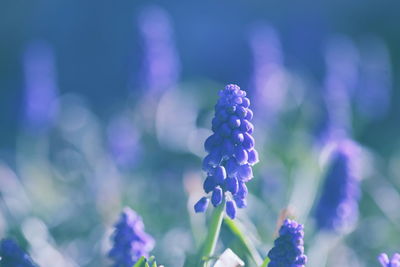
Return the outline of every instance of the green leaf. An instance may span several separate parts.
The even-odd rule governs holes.
[[[154,256],[152,256],[147,259],[143,256],[136,262],[136,264],[132,267],[157,267],[157,264]]]
[[[224,218],[224,223],[243,245],[251,257],[254,262],[258,265],[260,265],[263,261],[257,250],[253,244],[247,237],[240,228],[238,224],[235,221],[228,218]]]
[[[260,267],[267,267],[267,266],[270,261],[269,257],[267,257],[264,261]]]
[[[146,262],[146,259],[143,255],[134,265],[133,267],[143,267]]]

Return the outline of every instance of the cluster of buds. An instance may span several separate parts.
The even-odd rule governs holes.
[[[268,265],[268,267],[293,266],[300,267],[304,267],[306,263],[307,259],[306,255],[304,253],[303,239],[304,237],[303,225],[298,223],[293,220],[286,219],[281,227],[279,231],[279,237],[275,240],[273,248],[269,251],[268,256],[271,260]]]
[[[207,173],[207,177],[204,182],[203,187],[206,194],[211,193],[211,202],[215,207],[226,201],[226,212],[229,217],[234,219],[236,215],[236,207],[241,208],[246,207],[246,198],[248,191],[245,183],[253,178],[252,166],[258,162],[258,156],[257,152],[254,148],[255,142],[252,136],[253,128],[251,121],[253,117],[253,112],[249,107],[251,102],[246,96],[246,92],[242,90],[236,85],[230,84],[218,93],[220,97],[215,107],[215,115],[212,121],[212,129],[213,133],[205,142],[205,149],[208,153],[203,162],[203,170]],[[208,197],[203,197],[194,206],[196,212],[205,212],[210,201]]]
[[[115,226],[115,231],[113,237],[113,246],[109,253],[109,257],[114,261],[113,267],[131,267],[143,256],[148,257],[149,252],[154,248],[154,239],[144,231],[144,225],[141,217],[135,213],[132,209],[126,207],[121,214],[120,219]]]

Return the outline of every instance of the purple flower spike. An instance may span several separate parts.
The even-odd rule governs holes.
[[[318,228],[330,231],[340,232],[345,231],[356,222],[358,215],[358,201],[360,196],[359,181],[355,161],[358,157],[357,152],[357,148],[354,143],[347,141],[343,141],[337,145],[337,146],[333,152],[331,165],[328,171],[323,185],[321,197],[316,207],[315,217]]]
[[[361,45],[360,70],[360,77],[355,96],[356,106],[359,113],[365,118],[369,120],[379,120],[386,117],[389,111],[393,92],[392,91],[394,78],[392,78],[393,75],[391,57],[387,45],[383,40],[376,36],[370,36],[369,38],[365,39]]]
[[[298,223],[293,220],[286,219],[281,227],[279,231],[279,237],[275,240],[273,248],[269,251],[268,256],[271,260],[268,265],[268,267],[272,267],[291,266],[302,267],[306,265],[307,259],[306,255],[304,253],[303,240],[304,236],[303,225]]]
[[[29,255],[20,248],[17,243],[10,239],[3,239],[0,243],[0,266],[7,266],[30,267],[37,267],[37,266],[32,260]]]
[[[246,205],[247,186],[244,184],[253,178],[252,166],[258,162],[258,154],[254,147],[256,142],[252,136],[253,126],[250,121],[254,115],[250,108],[250,101],[246,96],[246,92],[240,89],[238,85],[230,84],[218,93],[220,97],[215,107],[215,115],[212,121],[212,128],[213,134],[205,140],[204,147],[208,154],[203,161],[202,169],[208,173],[203,185],[204,191],[208,194],[212,191],[211,202],[215,207],[226,201],[226,212],[232,219],[236,217],[236,207],[243,209]],[[195,211],[203,212],[208,205],[199,205],[205,201],[201,199],[195,206]]]
[[[141,217],[128,207],[125,207],[121,215],[120,220],[116,223],[113,238],[113,248],[109,251],[109,256],[114,262],[113,267],[131,267],[142,256],[148,257],[149,252],[154,248],[154,239],[144,231],[144,225]]]
[[[159,6],[148,6],[141,11],[139,18],[139,26],[143,40],[145,61],[144,70],[145,83],[146,85],[152,93],[160,93],[175,86],[179,80],[180,72],[180,63],[174,40],[174,35],[172,22],[170,16],[166,10]]]
[[[258,114],[262,114],[262,118],[257,118],[261,122],[268,122],[268,124],[274,123],[280,111],[285,110],[285,105],[287,90],[288,76],[285,67],[280,38],[276,29],[269,25],[263,24],[255,25],[250,34],[249,39],[253,60],[253,71],[252,84],[254,87],[254,109]]]
[[[141,143],[140,145],[138,131],[130,120],[128,116],[121,115],[114,118],[108,126],[107,133],[109,150],[112,157],[118,166],[122,167],[126,167],[135,166],[140,158],[139,158]]]
[[[324,104],[322,115],[318,124],[317,133],[317,138],[318,142],[323,143],[334,137],[343,133],[352,132],[351,123],[352,115],[351,104],[352,98],[358,77],[358,61],[359,59],[358,50],[352,40],[342,36],[337,36],[329,40],[325,53],[326,73],[321,97]]]
[[[25,87],[24,112],[24,117],[25,127],[32,132],[41,132],[46,130],[51,127],[56,117],[58,109],[58,101],[57,97],[58,93],[58,88],[56,78],[55,56],[51,47],[47,43],[40,41],[36,41],[29,44],[24,54],[23,61]]]
[[[396,253],[393,255],[391,259],[389,259],[388,255],[385,253],[383,253],[379,255],[378,260],[380,263],[382,267],[400,267],[400,254]]]

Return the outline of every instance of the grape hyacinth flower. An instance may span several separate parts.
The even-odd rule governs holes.
[[[37,267],[37,266],[32,260],[30,256],[20,248],[16,242],[10,239],[3,239],[0,243],[0,266],[25,267]]]
[[[258,156],[257,152],[254,148],[255,142],[251,134],[253,133],[253,126],[250,122],[253,116],[253,112],[249,107],[251,102],[246,96],[246,92],[240,89],[238,85],[230,84],[218,93],[220,97],[215,107],[215,115],[212,121],[212,129],[213,133],[205,142],[204,146],[208,154],[203,161],[203,170],[207,172],[207,177],[204,182],[203,187],[206,194],[211,193],[211,203],[215,207],[226,201],[226,212],[229,217],[234,219],[236,215],[236,208],[242,208],[246,206],[246,202],[247,190],[246,183],[253,178],[252,166],[258,162]],[[208,198],[203,197],[194,206],[196,212],[204,212],[207,208],[209,202]]]
[[[174,39],[174,33],[170,16],[166,10],[159,6],[148,6],[141,11],[139,18],[139,27],[143,40],[144,46],[145,64],[144,69],[145,83],[151,92],[155,93],[159,93],[168,89],[176,85],[180,75],[180,64],[178,54],[176,50]]]
[[[323,185],[321,197],[316,207],[315,217],[317,226],[317,228],[332,231],[341,232],[349,228],[357,219],[358,215],[358,202],[360,195],[358,176],[358,172],[356,168],[356,160],[358,156],[356,145],[350,141],[343,141],[337,144],[331,155],[331,165],[328,171]]]
[[[321,135],[322,142],[327,141],[333,135],[342,132],[351,132],[351,99],[355,89],[359,74],[358,71],[358,65],[359,57],[357,48],[350,38],[342,36],[336,36],[329,41],[325,52],[326,74],[323,91],[323,98],[325,105],[326,118],[323,118],[323,127]]]
[[[388,255],[385,253],[383,253],[379,255],[378,259],[382,267],[400,267],[400,254],[396,253],[393,255],[391,259],[389,259]]]
[[[360,71],[361,78],[357,87],[355,102],[357,111],[365,118],[369,120],[378,120],[384,118],[387,114],[390,108],[393,85],[391,56],[389,52],[387,44],[381,39],[375,36],[370,36],[361,44]]]
[[[268,267],[286,267],[293,266],[300,267],[305,266],[307,261],[307,257],[304,253],[303,240],[304,236],[303,225],[298,223],[294,220],[286,219],[281,227],[279,231],[279,236],[274,242],[274,247],[268,252],[268,256],[270,260]]]
[[[116,228],[113,237],[113,246],[109,253],[109,257],[114,261],[113,267],[132,267],[135,262],[142,256],[148,257],[149,252],[154,248],[154,239],[144,231],[144,225],[141,217],[128,207],[125,207],[121,215],[120,220],[116,223],[115,228]]]
[[[284,65],[284,62],[281,44],[279,35],[275,28],[267,24],[261,24],[255,26],[250,35],[250,45],[253,57],[253,71],[252,84],[254,87],[254,97],[255,95],[254,110],[263,117],[259,119],[260,123],[267,121],[270,125],[277,116],[277,115],[284,107],[287,91],[288,75]],[[255,119],[257,120],[257,115]]]
[[[35,131],[43,131],[50,127],[54,120],[57,114],[58,106],[57,98],[58,92],[58,87],[56,81],[56,71],[54,54],[52,49],[46,42],[37,41],[30,44],[27,48],[24,54],[23,61],[25,83],[24,118],[26,128]]]
[[[118,166],[125,168],[135,166],[138,160],[140,152],[141,145],[139,141],[139,134],[133,123],[128,116],[124,115],[119,115],[112,119],[107,129],[108,145],[110,153],[112,157]]]

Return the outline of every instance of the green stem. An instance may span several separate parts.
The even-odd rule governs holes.
[[[260,267],[267,267],[270,261],[270,260],[267,256],[266,258]]]
[[[207,236],[204,243],[201,260],[202,262],[202,266],[205,267],[209,267],[210,263],[209,259],[213,256],[214,252],[218,239],[223,219],[225,204],[225,200],[223,200],[223,201],[219,206],[214,209],[211,220]]]

